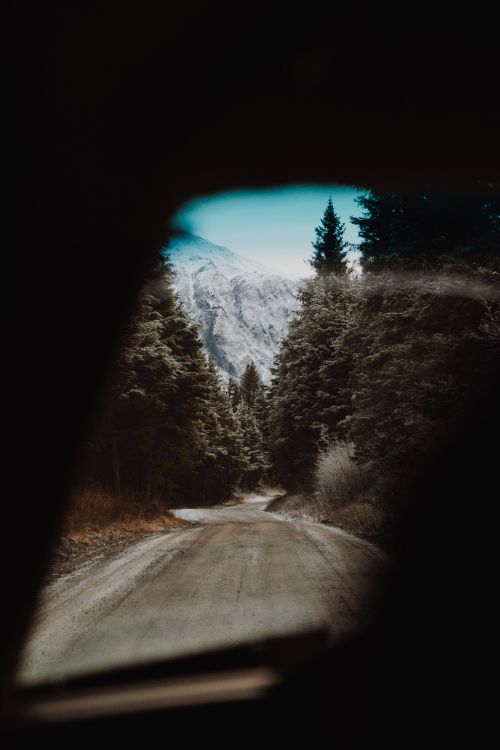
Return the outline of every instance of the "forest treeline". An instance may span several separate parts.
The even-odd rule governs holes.
[[[277,503],[283,507],[295,496],[315,516],[349,525],[348,507],[355,507],[359,524],[355,529],[376,537],[385,517],[390,516],[405,477],[422,461],[449,422],[464,409],[492,373],[500,352],[500,202],[498,186],[485,185],[463,193],[423,190],[419,192],[365,191],[359,194],[360,215],[352,218],[361,236],[359,265],[353,270],[343,226],[330,199],[316,231],[311,262],[316,274],[300,289],[300,306],[276,357],[271,388],[265,388],[254,364],[249,363],[240,382],[223,383],[212,360],[204,352],[199,332],[184,312],[173,289],[171,269],[163,253],[143,289],[105,391],[102,408],[85,451],[78,485],[103,489],[119,499],[132,492],[142,507],[216,503],[229,498],[236,489],[253,490],[263,481],[283,486],[290,495]]]
[[[360,273],[349,269],[342,225],[330,200],[316,234],[312,263],[317,273],[300,291],[300,309],[291,323],[276,360],[270,402],[270,449],[275,480],[298,497],[278,500],[273,507],[295,509],[302,504],[310,513],[378,539],[395,516],[405,495],[405,486],[450,427],[492,381],[500,360],[500,208],[498,188],[486,186],[466,194],[426,191],[409,193],[373,191],[358,196],[362,216],[351,218],[360,231]]]
[[[211,357],[205,354],[198,330],[185,313],[173,288],[173,271],[162,255],[142,291],[103,395],[103,406],[86,449],[80,473],[80,486],[104,488],[116,498],[133,495],[145,506],[157,507],[159,498],[166,508],[181,504],[210,504],[229,498],[236,487],[246,490],[254,489],[269,467],[265,439],[264,387],[254,363],[248,365],[240,383],[231,381],[225,386]]]

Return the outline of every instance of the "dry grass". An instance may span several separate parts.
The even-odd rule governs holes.
[[[245,501],[246,495],[240,492],[236,492],[222,505],[226,505],[231,506],[229,505],[243,504]]]
[[[318,520],[333,524],[351,533],[379,543],[383,543],[388,522],[387,512],[376,501],[376,489],[374,485],[375,478],[367,465],[359,466],[354,459],[354,446],[347,442],[338,442],[320,454],[316,462],[314,503]]]
[[[165,509],[161,503],[157,500],[146,505],[130,493],[117,497],[98,488],[76,490],[71,500],[59,541],[55,548],[51,564],[47,574],[47,583],[57,579],[62,575],[71,574],[82,564],[92,564],[96,561],[112,557],[130,544],[153,533],[159,533],[190,525],[189,522],[177,518]]]
[[[88,488],[75,492],[66,515],[62,535],[65,546],[90,547],[102,544],[106,539],[112,542],[142,534],[165,531],[187,525],[188,522],[177,518],[165,509],[160,501],[155,500],[146,505],[130,492],[118,497],[98,488]]]
[[[390,519],[387,514],[378,504],[362,499],[357,502],[353,502],[341,507],[330,507],[321,500],[317,493],[301,493],[299,494],[289,494],[277,497],[269,504],[267,510],[284,514],[290,518],[299,520],[303,519],[333,525],[357,536],[362,537],[382,547],[387,548],[387,527]]]
[[[360,466],[353,459],[353,445],[346,442],[338,442],[319,454],[315,468],[315,486],[313,491],[274,498],[267,510],[283,513],[294,519],[305,519],[329,524],[386,547],[387,528],[391,520],[385,511],[377,501],[377,488],[374,473],[368,465]]]
[[[355,535],[380,543],[384,541],[384,532],[387,520],[386,514],[380,507],[368,502],[356,502],[344,507],[333,510],[328,520],[336,526]]]

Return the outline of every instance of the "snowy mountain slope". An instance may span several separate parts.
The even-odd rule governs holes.
[[[265,382],[269,382],[271,366],[280,341],[286,333],[289,317],[298,305],[296,294],[300,282],[286,277],[256,262],[239,255],[227,248],[215,245],[199,237],[183,233],[171,241],[167,253],[175,272],[175,287],[187,312],[199,326],[206,348],[213,356],[224,378],[231,376],[240,379],[247,363],[253,360],[258,368]]]

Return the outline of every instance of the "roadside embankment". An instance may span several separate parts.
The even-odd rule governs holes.
[[[328,506],[316,493],[294,493],[282,495],[274,498],[267,506],[268,511],[284,515],[292,520],[307,520],[333,526],[365,539],[383,548],[391,548],[387,529],[388,529],[389,520],[385,511],[375,504],[365,501],[353,502],[340,507]]]
[[[59,541],[55,549],[49,573],[49,581],[72,570],[76,565],[98,557],[103,558],[114,555],[131,543],[153,534],[162,534],[189,525],[189,521],[176,517],[156,499],[147,503],[131,493],[124,493],[118,496],[97,488],[92,488],[76,491],[70,501]]]

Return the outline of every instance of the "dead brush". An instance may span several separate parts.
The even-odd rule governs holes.
[[[317,497],[327,516],[334,510],[348,505],[358,500],[362,492],[367,488],[367,473],[354,461],[354,447],[350,442],[342,441],[332,445],[320,453],[317,459],[314,472],[315,486]]]
[[[356,535],[364,537],[371,540],[379,540],[381,532],[387,520],[386,514],[382,508],[368,502],[355,502],[351,504],[334,510],[332,514],[332,522],[337,526]]]
[[[137,496],[131,492],[124,492],[119,497],[99,488],[85,488],[76,491],[71,499],[63,528],[63,536],[78,539],[82,542],[86,539],[91,543],[92,537],[106,531],[107,535],[111,537],[142,532],[152,532],[186,525],[187,522],[177,518],[166,509],[159,499],[155,499],[146,504]]]

